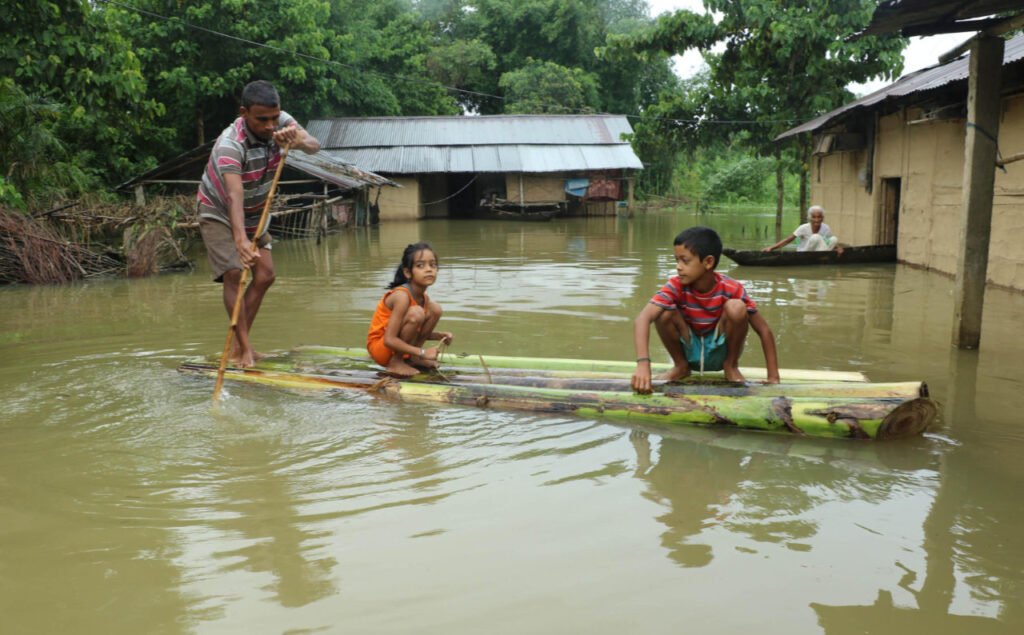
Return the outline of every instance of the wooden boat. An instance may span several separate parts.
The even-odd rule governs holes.
[[[632,422],[707,424],[830,438],[888,439],[919,435],[934,420],[936,409],[923,382],[871,383],[859,372],[781,370],[784,384],[726,382],[719,372],[678,382],[654,381],[654,394],[642,395],[632,392],[628,381],[635,364],[630,362],[465,355],[449,356],[441,370],[401,379],[389,377],[360,349],[313,346],[263,358],[251,369],[228,368],[224,379],[296,389],[339,391],[361,390],[392,400],[457,404],[482,408],[495,408],[609,417]],[[183,362],[178,371],[216,377],[218,359],[206,358]],[[764,369],[743,368],[746,378],[765,377]],[[666,370],[667,366],[655,364],[654,373]]]
[[[503,220],[538,221],[549,221],[560,215],[564,215],[565,209],[564,203],[558,202],[541,202],[525,203],[509,202],[501,199],[497,199],[483,204],[478,208],[475,217],[479,219]]]
[[[846,246],[841,254],[837,251],[810,251],[778,250],[767,252],[759,250],[739,250],[724,247],[722,253],[740,265],[749,266],[792,266],[834,264],[879,263],[896,261],[896,245]]]

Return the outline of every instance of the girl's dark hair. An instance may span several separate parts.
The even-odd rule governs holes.
[[[674,245],[682,245],[696,254],[702,260],[710,254],[714,257],[714,267],[717,267],[723,247],[721,239],[713,229],[702,226],[695,226],[682,231],[674,238]]]
[[[403,270],[406,269],[412,269],[416,254],[423,250],[430,250],[436,256],[436,252],[428,242],[418,242],[416,243],[407,245],[403,253],[401,262],[397,268],[394,279],[388,286],[387,289],[393,289],[402,285],[409,281]]]

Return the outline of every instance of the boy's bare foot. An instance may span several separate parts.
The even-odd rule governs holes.
[[[685,378],[690,375],[690,369],[677,366],[675,366],[668,371],[655,376],[655,379],[673,381]]]
[[[738,367],[725,367],[723,369],[726,380],[732,382],[744,382],[745,379],[740,371]]]
[[[393,375],[403,377],[410,377],[420,373],[417,369],[403,361],[399,355],[395,355],[391,359],[386,368],[386,372]]]

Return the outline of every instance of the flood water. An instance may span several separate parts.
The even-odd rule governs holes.
[[[385,402],[362,394],[308,394],[228,383],[220,407],[211,409],[212,381],[175,372],[185,358],[221,351],[228,321],[199,246],[196,271],[134,281],[108,280],[60,288],[0,288],[0,633],[785,633],[1022,633],[1024,622],[1024,294],[988,291],[980,351],[952,350],[952,279],[902,265],[745,269],[723,257],[720,270],[744,282],[776,334],[782,367],[863,371],[876,381],[926,380],[942,409],[938,421],[922,438],[893,442],[820,441],[725,429],[627,425],[599,419]],[[274,245],[278,277],[259,315],[252,339],[265,353],[302,344],[362,345],[373,309],[408,242],[434,243],[443,268],[430,293],[445,308],[441,329],[456,333],[452,350],[501,355],[633,359],[632,319],[673,271],[671,239],[695,221],[718,228],[728,245],[751,248],[775,241],[772,216],[654,212],[634,218],[557,219],[549,223],[436,220],[402,223]],[[764,364],[753,333],[741,365]]]

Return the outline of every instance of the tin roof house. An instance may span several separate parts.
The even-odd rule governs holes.
[[[390,117],[313,119],[306,128],[321,141],[323,153],[386,176],[403,187],[379,190],[380,220],[507,215],[523,218],[548,218],[555,214],[585,215],[614,214],[619,202],[630,200],[632,173],[643,166],[625,137],[633,132],[625,115],[499,115],[491,116]]]
[[[995,172],[987,269],[987,281],[1009,289],[1024,290],[1024,252],[1018,243],[1024,229],[1024,161],[1015,161],[1024,158],[1024,34],[1006,41],[1002,64],[978,69],[981,75],[996,73],[1000,81],[998,130],[993,134],[968,120],[969,54],[904,76],[894,83],[781,134],[779,140],[803,133],[812,134],[811,200],[826,209],[827,221],[840,240],[849,244],[896,244],[899,261],[956,276],[965,192],[965,145],[969,132],[992,135],[1002,158],[984,168]]]

